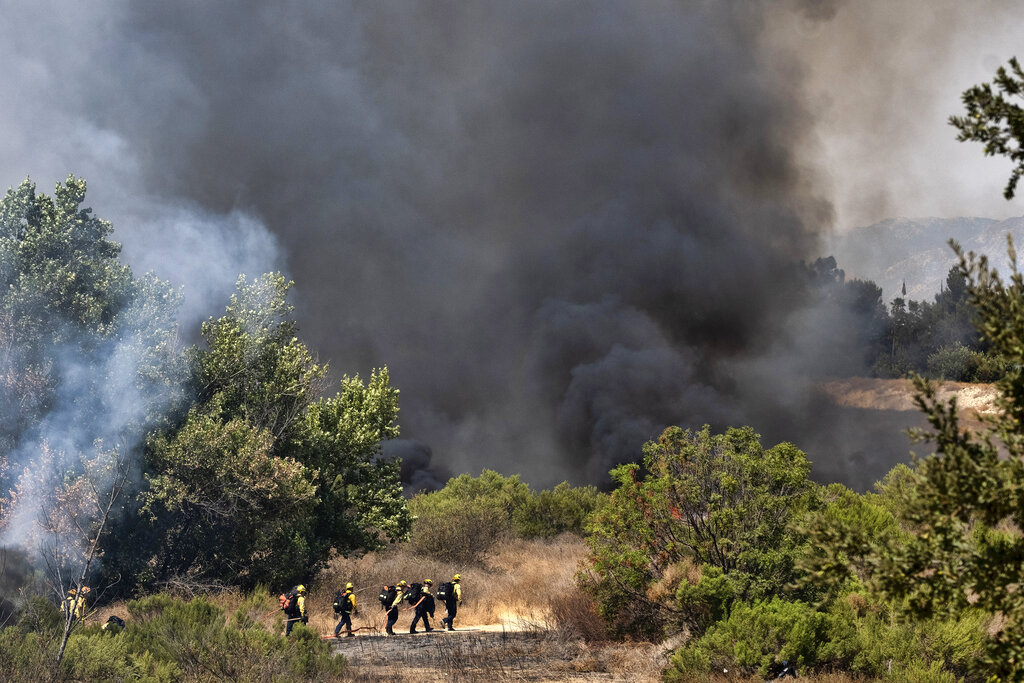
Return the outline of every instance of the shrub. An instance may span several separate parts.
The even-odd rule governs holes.
[[[985,618],[979,611],[966,614],[959,619],[908,621],[898,619],[891,606],[866,609],[863,596],[854,593],[846,599],[833,602],[825,612],[808,604],[777,599],[753,604],[736,604],[729,616],[711,627],[704,635],[676,651],[665,674],[666,680],[681,681],[724,668],[764,676],[780,661],[788,661],[803,673],[838,669],[875,678],[905,681],[934,681],[957,680],[967,674],[969,664],[982,652]]]
[[[440,491],[416,495],[409,503],[409,510],[415,516],[410,543],[414,551],[445,561],[463,564],[477,562],[503,537],[516,536],[523,538],[550,538],[564,532],[582,533],[585,521],[601,500],[595,487],[573,487],[564,482],[553,489],[534,494],[516,475],[507,477],[490,470],[484,470],[479,477],[464,475],[451,479]]]
[[[978,354],[958,342],[950,346],[942,347],[928,357],[927,362],[927,368],[929,376],[942,380],[959,381],[969,381],[974,377],[978,364]]]
[[[416,553],[460,564],[476,563],[510,528],[509,520],[505,513],[494,505],[483,499],[462,500],[437,496],[433,494],[422,494],[410,500],[409,508],[415,516],[409,546]]]
[[[588,596],[576,594],[562,593],[548,599],[548,608],[557,628],[562,635],[572,638],[579,638],[587,642],[599,642],[607,639],[608,635],[606,625],[598,613],[593,602]]]
[[[674,427],[665,430],[657,442],[645,444],[643,467],[629,463],[611,471],[618,486],[591,519],[587,542],[590,547],[589,566],[579,576],[580,585],[597,601],[600,612],[619,633],[657,639],[665,629],[679,630],[689,622],[692,629],[721,611],[731,599],[752,600],[785,592],[795,577],[794,562],[804,538],[790,522],[815,501],[816,486],[808,480],[809,464],[804,454],[787,442],[765,450],[751,428],[733,429],[715,436],[706,425],[699,433]],[[713,586],[711,573],[703,586],[679,569],[686,563],[696,567],[716,567],[729,585]],[[691,589],[682,585],[684,579],[698,587]]]
[[[595,486],[573,487],[563,481],[551,490],[544,490],[529,498],[513,510],[512,517],[513,528],[516,534],[523,538],[550,538],[565,532],[582,534],[586,520],[599,504],[600,496]]]
[[[13,626],[0,632],[0,670],[5,680],[36,680],[64,678],[74,680],[163,682],[213,680],[261,681],[336,681],[344,669],[344,659],[331,656],[330,644],[320,639],[319,634],[300,625],[287,638],[268,631],[248,613],[260,603],[246,600],[228,624],[223,611],[202,597],[185,602],[166,595],[155,595],[128,602],[129,619],[125,629],[116,634],[97,625],[82,626],[70,636],[59,673],[55,667],[58,636],[50,631],[25,631]]]

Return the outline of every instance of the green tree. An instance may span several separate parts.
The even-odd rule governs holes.
[[[119,261],[121,246],[110,239],[113,227],[85,208],[86,182],[73,176],[58,184],[52,197],[37,192],[34,184],[27,180],[0,199],[0,395],[0,525],[8,551],[20,553],[47,577],[51,589],[60,600],[68,586],[88,582],[97,588],[93,572],[114,537],[109,529],[124,512],[122,491],[140,475],[133,467],[146,431],[166,421],[166,416],[184,397],[180,389],[184,366],[176,341],[178,293],[152,276],[135,277],[129,267]]]
[[[919,460],[913,480],[903,490],[899,517],[908,532],[901,543],[879,548],[875,557],[878,567],[876,579],[884,594],[905,602],[916,617],[955,616],[971,608],[1002,615],[1001,627],[987,640],[985,655],[977,659],[977,667],[985,674],[1008,680],[1024,680],[1024,596],[1019,589],[1024,550],[1024,433],[1024,280],[1016,266],[1016,254],[1010,244],[1012,274],[1005,284],[984,258],[965,253],[954,243],[970,297],[978,313],[979,329],[994,350],[1009,362],[1010,371],[998,382],[997,414],[986,417],[984,431],[975,434],[962,427],[955,399],[940,401],[932,384],[917,378],[918,402],[932,429],[915,434],[918,438],[935,444],[936,453]]]
[[[249,282],[241,277],[224,315],[202,325],[203,345],[187,352],[196,402],[184,421],[151,438],[147,447],[148,485],[139,498],[149,523],[133,530],[133,540],[120,557],[144,583],[182,579],[195,582],[280,583],[301,580],[327,561],[331,553],[380,548],[389,541],[407,538],[411,523],[398,478],[399,464],[381,459],[380,442],[397,435],[398,392],[390,386],[387,370],[376,371],[367,383],[346,376],[336,397],[321,398],[327,367],[316,363],[307,347],[296,338],[297,327],[286,297],[291,284],[278,274],[268,274]]]
[[[958,140],[981,142],[984,146],[984,151],[987,156],[1001,155],[1015,163],[1004,191],[1004,197],[1009,200],[1014,197],[1017,185],[1024,171],[1024,111],[1013,100],[1021,97],[1024,92],[1024,73],[1016,57],[1009,59],[1009,70],[1005,67],[998,67],[993,84],[985,83],[971,87],[962,94],[962,101],[966,109],[966,115],[950,117],[949,122],[959,130]]]
[[[657,637],[665,627],[678,629],[687,622],[693,629],[708,625],[694,613],[719,614],[733,599],[750,600],[783,591],[794,578],[794,558],[803,541],[791,522],[813,502],[815,488],[808,478],[810,465],[804,453],[785,442],[766,450],[752,428],[729,429],[725,434],[712,434],[708,426],[696,432],[671,426],[656,442],[645,444],[643,466],[628,463],[611,470],[617,486],[606,503],[591,517],[588,568],[580,577],[582,586],[596,598],[601,614],[619,630]],[[725,588],[717,578],[723,576],[729,579]],[[697,603],[719,602],[695,609]]]

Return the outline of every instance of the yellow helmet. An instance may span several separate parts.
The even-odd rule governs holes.
[[[347,589],[353,589],[354,587],[353,583],[352,582],[348,582],[345,587]]]
[[[452,581],[460,581],[461,577],[460,574],[455,574],[453,577]]]
[[[400,580],[397,584],[397,586],[406,586],[407,584],[405,580]]]
[[[432,580],[428,578],[429,579],[424,579],[423,583],[426,585],[432,585]]]
[[[81,590],[82,590],[83,593],[89,593],[91,589],[87,586],[83,586]]]
[[[298,593],[305,593],[306,591],[306,586],[299,584],[296,589]]]
[[[68,595],[76,595],[77,591],[76,588],[72,588],[68,589]]]

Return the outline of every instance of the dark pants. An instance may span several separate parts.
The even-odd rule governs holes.
[[[458,604],[456,600],[446,604],[447,616],[442,620],[442,624],[447,624],[449,630],[454,630],[454,620],[456,616]]]
[[[296,617],[286,616],[286,629],[285,636],[289,635],[294,625],[300,621],[305,623],[306,619],[303,617]]]
[[[386,633],[394,636],[393,627],[398,619],[399,611],[398,607],[396,606],[387,611],[387,616]]]
[[[340,613],[340,619],[336,627],[334,632],[336,637],[338,636],[343,627],[347,627],[350,635],[352,630],[351,614],[346,612]]]
[[[430,625],[427,610],[421,607],[417,607],[415,611],[415,615],[410,628],[410,633],[414,633],[418,622],[422,619],[425,630],[429,632],[433,630]]]

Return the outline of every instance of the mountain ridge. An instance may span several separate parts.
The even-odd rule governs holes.
[[[917,300],[930,300],[943,286],[949,270],[956,262],[956,257],[947,242],[954,238],[965,250],[986,255],[992,265],[1002,274],[1010,272],[1005,235],[1010,234],[1015,244],[1024,244],[1024,217],[1013,217],[1002,220],[978,217],[928,218],[892,218],[831,237],[825,241],[826,255],[832,255],[849,279],[871,280],[883,289],[883,300],[887,303],[902,295],[903,282],[906,282],[906,298]]]

